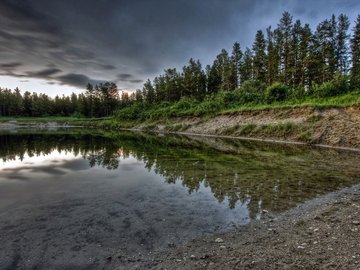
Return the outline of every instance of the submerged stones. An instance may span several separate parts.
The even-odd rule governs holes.
[[[215,243],[222,243],[225,241],[221,238],[216,238],[215,241]]]

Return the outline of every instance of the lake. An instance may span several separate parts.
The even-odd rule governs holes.
[[[360,153],[300,146],[263,143],[195,136],[186,136],[103,131],[80,129],[65,129],[43,130],[18,129],[0,132],[0,269],[65,269],[95,269],[111,267],[131,258],[138,258],[165,248],[170,248],[199,236],[235,229],[263,216],[268,211],[274,215],[279,214],[317,196],[351,186],[360,182]]]

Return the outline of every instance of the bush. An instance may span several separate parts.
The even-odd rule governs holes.
[[[351,88],[348,90],[352,91],[356,91],[360,90],[360,76],[355,76],[351,78],[351,80],[349,88]]]
[[[264,97],[264,91],[265,87],[264,83],[263,83],[259,81],[245,81],[240,88],[236,89],[233,94],[234,98],[235,101],[240,104],[253,103],[260,103],[263,101]]]
[[[208,114],[212,114],[219,111],[224,108],[225,108],[225,101],[226,93],[222,92],[221,92],[213,96],[209,96],[205,98],[202,102],[198,104],[194,110],[194,114],[195,116],[199,116]]]
[[[139,119],[144,119],[144,115],[143,112],[145,111],[146,107],[143,103],[134,103],[134,104],[119,110],[115,112],[115,116],[120,119],[132,120]]]
[[[287,85],[280,83],[275,83],[270,86],[266,88],[265,95],[266,101],[269,103],[285,101],[287,99],[289,92],[289,88]]]
[[[349,81],[347,76],[342,76],[330,81],[322,83],[324,84],[319,85],[315,85],[312,90],[314,96],[319,98],[335,96],[348,92],[350,87]]]
[[[171,106],[170,105],[169,112],[169,116],[181,116],[185,114],[186,114],[186,112],[194,108],[198,103],[198,102],[195,98],[189,97],[182,97],[180,100]]]

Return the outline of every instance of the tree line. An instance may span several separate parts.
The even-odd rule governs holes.
[[[108,82],[93,86],[89,83],[84,94],[51,98],[46,95],[26,92],[22,96],[19,90],[0,89],[0,115],[7,116],[17,115],[32,116],[55,115],[79,115],[87,117],[96,117],[109,116],[116,110],[126,108],[134,104],[156,105],[164,102],[173,103],[185,98],[200,101],[214,96],[220,93],[228,93],[238,91],[238,103],[252,103],[282,101],[288,98],[300,98],[310,94],[320,97],[334,96],[353,89],[360,90],[360,15],[358,16],[354,27],[350,29],[351,24],[348,17],[344,14],[334,15],[318,24],[314,31],[309,24],[304,24],[299,20],[294,20],[290,12],[284,12],[276,28],[268,27],[266,31],[258,30],[251,48],[242,49],[239,42],[235,42],[230,53],[224,48],[216,57],[213,63],[203,68],[199,60],[190,59],[180,72],[175,68],[166,69],[163,74],[145,82],[142,89],[129,94],[123,91],[120,96],[116,83]]]
[[[0,88],[0,116],[31,116],[35,117],[46,116],[74,116],[97,117],[103,117],[112,115],[113,111],[118,108],[119,102],[119,92],[115,83],[109,82],[104,82],[94,86],[89,83],[85,93],[78,94],[73,93],[69,96],[58,96],[52,98],[45,94],[30,93],[27,90],[23,95],[18,88],[14,90]]]

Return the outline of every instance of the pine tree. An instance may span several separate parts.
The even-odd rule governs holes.
[[[241,69],[241,77],[243,82],[244,82],[248,80],[253,80],[253,59],[251,50],[248,48],[247,47],[244,54],[244,58],[243,63]]]
[[[209,64],[206,68],[207,80],[207,93],[210,94],[216,93],[220,91],[221,85],[221,75],[218,61],[216,59],[211,66]]]
[[[352,77],[357,78],[359,78],[360,76],[360,15],[358,15],[357,19],[356,24],[353,30],[353,33],[351,41],[352,61]]]
[[[219,71],[221,78],[221,82],[220,89],[223,91],[230,91],[235,89],[234,81],[235,81],[233,77],[234,73],[233,72],[234,68],[233,67],[233,63],[230,58],[228,52],[224,49],[223,48],[221,52],[217,57],[216,61],[217,60]]]
[[[302,29],[301,34],[301,38],[299,46],[299,53],[301,70],[300,75],[300,82],[302,86],[306,89],[308,89],[309,88],[311,84],[310,79],[310,70],[312,59],[313,54],[311,50],[311,46],[312,34],[309,24],[305,24],[305,25]]]
[[[343,14],[339,14],[341,15],[338,17],[337,34],[336,39],[336,56],[337,68],[338,72],[342,75],[347,74],[349,66],[349,59],[348,61],[349,55],[348,42],[350,37],[348,33],[350,22],[347,16]]]
[[[195,97],[199,99],[202,99],[206,93],[206,77],[201,65],[200,61],[195,61],[194,59],[190,59],[189,61],[189,65],[183,67],[183,77],[182,81],[183,87],[183,95],[187,96],[191,96]]]
[[[236,88],[240,87],[242,81],[241,78],[241,69],[243,54],[241,50],[241,48],[240,43],[236,42],[235,42],[233,46],[231,60],[233,63],[233,69],[234,67],[233,74],[234,72],[233,76],[235,80],[234,85],[235,83]]]
[[[278,31],[276,31],[277,35],[278,35],[277,40],[280,56],[280,66],[281,78],[283,82],[287,84],[289,80],[289,70],[291,63],[290,64],[291,43],[292,21],[292,17],[289,12],[284,12],[281,19],[279,24],[278,25]]]
[[[294,88],[298,86],[301,82],[302,69],[301,60],[301,45],[302,31],[303,31],[300,20],[297,20],[294,24],[292,30],[291,48],[289,66],[289,85],[293,87]]]
[[[259,30],[256,35],[254,44],[253,45],[253,50],[254,54],[253,63],[254,79],[257,80],[264,82],[266,81],[266,55],[265,51],[266,47],[266,43],[263,32]]]
[[[271,26],[267,28],[267,55],[268,53],[267,60],[267,66],[266,81],[267,85],[271,85],[272,84],[278,79],[279,57],[277,49],[276,49],[274,36],[275,36],[274,32],[271,30]]]
[[[317,83],[322,83],[333,79],[336,69],[336,54],[335,56],[336,42],[335,40],[336,36],[336,20],[334,15],[331,20],[326,20],[320,23],[317,28],[315,35],[316,40],[315,43],[317,47],[316,50],[319,52],[321,68],[319,69],[320,73],[317,79]]]
[[[155,101],[156,99],[154,86],[153,88],[151,81],[149,79],[144,83],[143,90],[143,95],[145,99],[145,101],[149,103],[149,104],[153,104]]]

